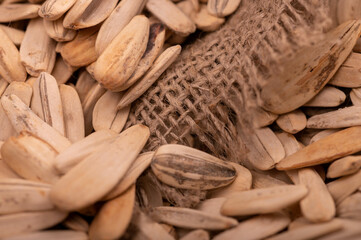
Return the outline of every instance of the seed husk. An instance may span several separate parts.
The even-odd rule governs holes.
[[[342,177],[327,184],[328,189],[334,200],[335,200],[336,204],[338,204],[358,189],[361,185],[361,171],[360,169],[357,173],[347,176]]]
[[[227,186],[220,188],[214,190],[209,192],[211,198],[227,197],[232,195],[233,194],[241,191],[248,190],[251,188],[252,184],[252,175],[250,171],[246,168],[237,163],[229,162],[235,169],[237,174],[237,175],[235,179],[232,183]]]
[[[59,89],[63,109],[64,123],[64,129],[65,135],[72,143],[77,142],[85,137],[85,133],[84,118],[81,102],[77,93],[74,87],[68,85],[60,84]]]
[[[86,97],[91,90],[97,83],[91,76],[87,71],[82,71],[79,75],[78,81],[77,82],[75,86],[76,89],[80,99],[82,103],[83,103]]]
[[[75,38],[71,41],[64,43],[60,50],[60,53],[63,58],[65,62],[74,67],[81,67],[86,66],[97,60],[97,55],[95,51],[95,42],[98,34],[99,26],[94,26],[94,27],[83,29],[78,32]]]
[[[2,96],[1,101],[3,107],[9,119],[15,130],[19,133],[22,131],[27,131],[42,139],[50,144],[56,151],[60,152],[66,148],[71,145],[70,141],[59,133],[59,132],[50,126],[42,120],[27,106],[16,96],[16,95],[12,94],[8,96]]]
[[[21,62],[20,55],[19,51],[18,50],[14,44],[5,32],[1,29],[0,30],[0,50],[4,53],[1,55],[0,62],[0,71],[1,77],[9,83],[13,81],[18,81],[22,82],[25,81],[27,74]]]
[[[118,111],[117,106],[119,101],[122,97],[124,93],[114,93],[108,90],[104,95],[102,95],[94,106],[92,120],[92,124],[95,131],[106,129],[112,130],[118,133],[121,132],[127,121],[130,110],[130,106],[119,110]]]
[[[285,152],[282,144],[279,140],[275,134],[270,128],[266,127],[264,128],[256,129],[255,132],[258,138],[269,155],[273,160],[275,164],[282,160],[285,156]]]
[[[70,211],[77,210],[87,207],[104,197],[119,181],[125,174],[140,152],[143,148],[149,136],[149,129],[142,125],[136,125],[123,132],[112,142],[107,147],[107,151],[101,151],[97,154],[89,156],[73,168],[57,181],[51,190],[50,197],[51,200],[58,208]]]
[[[361,167],[361,158],[360,154],[355,156],[349,156],[341,158],[333,162],[328,168],[327,173],[327,177],[330,178],[334,178],[341,177],[343,176],[352,174],[357,172]]]
[[[51,210],[47,211],[41,211],[25,213],[20,213],[5,215],[0,216],[0,237],[3,238],[12,236],[17,235],[21,233],[31,232],[48,228],[53,226],[59,223],[67,217],[67,213],[56,210]]]
[[[154,155],[154,152],[147,152],[139,155],[135,161],[131,166],[125,175],[119,182],[104,198],[104,200],[109,200],[114,198],[118,196],[128,189],[131,185],[135,183],[137,179],[150,164],[152,159]]]
[[[230,228],[236,226],[238,223],[236,219],[231,218],[218,215],[215,215],[192,209],[187,208],[173,207],[155,207],[150,210],[150,216],[154,219],[158,221],[166,223],[177,227],[193,229],[199,229],[199,228],[207,230],[221,230]]]
[[[286,132],[293,134],[295,134],[302,130],[306,127],[307,120],[305,114],[300,110],[298,109],[293,111],[279,116],[276,122],[279,127]]]
[[[361,81],[359,69],[359,65],[361,60],[361,54],[359,53],[352,52],[348,57],[343,63],[329,83],[332,85],[341,87],[356,88],[361,87]]]
[[[51,74],[56,80],[58,84],[63,84],[67,82],[75,71],[79,68],[76,67],[73,67],[66,63],[61,56],[58,56],[56,60],[55,65]]]
[[[67,218],[66,218],[62,224],[63,225],[72,230],[77,231],[83,232],[87,233],[89,229],[89,225],[87,221],[80,215],[76,213],[70,213]]]
[[[123,29],[132,19],[134,17],[138,14],[140,14],[144,7],[146,0],[122,0],[113,11],[107,19],[102,25],[99,32],[96,42],[96,50],[99,56],[103,52],[112,41]]]
[[[45,29],[42,18],[31,19],[25,32],[24,38],[20,46],[20,53],[21,61],[25,67],[27,72],[32,76],[37,77],[42,72],[51,72],[55,64],[56,56],[55,48],[57,43],[47,35]]]
[[[337,231],[343,228],[343,224],[337,219],[335,219],[328,222],[323,223],[319,223],[306,226],[287,231],[272,237],[268,238],[270,240],[286,240],[293,239],[297,240],[308,239],[315,239],[326,234]]]
[[[279,170],[287,170],[300,168],[309,166],[313,166],[325,163],[331,162],[336,159],[355,153],[361,150],[361,141],[358,141],[361,131],[361,127],[357,126],[358,127],[353,127],[342,130],[321,139],[309,145],[297,152],[285,158],[279,162],[275,167]]]
[[[306,187],[302,185],[286,185],[282,186],[279,186],[261,189],[255,189],[247,191],[240,192],[228,198],[222,207],[221,212],[223,215],[230,216],[240,216],[258,214],[263,214],[276,212],[295,203],[296,203],[302,199],[307,195],[308,191]]]
[[[17,235],[13,237],[6,238],[6,240],[50,240],[48,239],[55,240],[62,240],[66,239],[71,240],[88,240],[88,237],[86,233],[81,232],[77,231],[65,230],[48,230],[46,231],[42,231],[36,232]]]
[[[74,39],[77,33],[74,30],[65,28],[63,26],[63,21],[64,19],[62,17],[58,19],[53,21],[52,21],[45,19],[43,19],[44,23],[44,26],[46,31],[49,36],[50,37],[58,42],[63,42],[70,41]]]
[[[309,192],[305,198],[301,200],[300,205],[303,216],[308,220],[315,223],[320,222],[326,222],[331,220],[335,215],[336,210],[334,201],[332,197],[328,191],[327,187],[324,182],[316,171],[312,168],[303,168],[298,171],[299,178],[300,184],[304,185],[308,188]]]
[[[136,81],[146,73],[152,65],[156,58],[158,57],[162,50],[165,38],[165,27],[160,23],[154,23],[150,25],[149,36],[149,37],[146,49],[142,57],[139,62],[137,67],[133,73],[130,77],[126,82],[123,88],[126,89],[133,85]]]
[[[159,180],[171,186],[184,189],[208,190],[217,188],[228,185],[233,182],[236,177],[236,172],[234,167],[230,164],[206,153],[189,147],[173,144],[167,144],[169,145],[164,145],[158,148],[153,158],[151,165],[152,170]]]
[[[112,11],[115,7],[118,1],[116,0],[110,0],[106,1],[98,0],[81,0],[76,2],[67,13],[64,19],[63,24],[65,28],[73,29],[75,30],[92,27],[103,21],[110,15]]]
[[[24,37],[25,32],[21,30],[11,27],[10,27],[3,25],[0,24],[0,27],[6,34],[10,39],[16,46],[20,46],[21,43]]]
[[[261,106],[267,110],[277,114],[286,113],[296,109],[310,100],[324,87],[351,52],[354,45],[359,37],[361,29],[361,21],[350,21],[340,25],[332,31],[328,32],[323,40],[314,45],[300,49],[300,57],[293,58],[292,61],[286,61],[283,66],[284,71],[274,75],[274,79],[268,80],[266,85],[264,86],[260,97],[261,101]],[[289,71],[289,69],[297,69],[297,71]],[[324,62],[319,60],[324,58]]]
[[[0,214],[11,214],[32,211],[39,211],[50,210],[56,207],[52,204],[49,199],[50,185],[46,187],[47,186],[31,186],[32,182],[24,183],[20,182],[17,184],[13,182],[6,183],[5,178],[0,184]]]
[[[198,230],[196,230],[192,231],[181,238],[179,239],[182,240],[209,240],[210,238],[209,233],[207,231],[200,229]]]
[[[113,40],[99,57],[95,64],[94,71],[94,78],[103,86],[107,89],[116,92],[124,90],[126,82],[134,72],[138,65],[138,64],[146,49],[149,36],[149,19],[141,15],[139,16],[135,16],[129,23]]]
[[[123,235],[127,228],[131,220],[134,205],[135,201],[135,184],[128,189],[128,190],[118,197],[107,202],[102,207],[95,217],[90,226],[89,233],[90,239],[98,240],[105,239],[119,239]]]
[[[207,7],[209,13],[217,17],[223,17],[227,16],[231,14],[237,9],[241,2],[241,0],[208,0]]]
[[[202,4],[201,7],[200,11],[196,13],[194,17],[192,18],[198,29],[205,31],[210,31],[210,32],[218,30],[225,21],[225,19],[221,17],[217,17],[212,15],[208,12],[207,6]]]
[[[42,72],[34,83],[33,86],[33,95],[31,103],[31,108],[34,113],[38,115],[41,119],[47,123],[64,136],[65,132],[64,122],[63,109],[61,98],[57,82],[55,78],[48,73]]]
[[[285,151],[285,156],[288,156],[298,151],[303,148],[302,144],[299,142],[297,140],[292,134],[284,132],[280,132],[282,133],[276,133],[276,135],[282,144]]]
[[[55,168],[54,161],[55,157],[57,153],[50,145],[41,139],[23,132],[17,137],[12,137],[7,140],[3,145],[1,149],[2,158],[6,164],[20,176],[26,179],[35,181],[39,181],[49,183],[54,183],[59,179],[59,175]]]
[[[57,170],[62,174],[64,174],[84,159],[90,155],[98,151],[102,148],[107,144],[114,140],[118,136],[115,132],[108,130],[101,131],[95,132],[89,135],[85,138],[73,144],[56,156],[55,163]]]
[[[15,3],[13,4],[1,4],[0,7],[0,22],[10,22],[27,19],[30,19],[38,17],[38,10],[40,9],[40,5],[32,4],[19,4]]]
[[[6,89],[4,93],[4,95],[8,95],[13,94],[17,96],[28,106],[30,105],[30,101],[32,96],[32,88],[27,84],[23,82],[12,82]],[[2,127],[2,129],[0,132],[0,140],[4,140],[3,141],[7,140],[10,136],[14,136],[17,135],[17,134],[10,121],[2,105],[0,105],[0,123]]]
[[[344,102],[346,98],[346,95],[340,90],[334,87],[328,86],[326,86],[313,98],[303,106],[316,107],[333,107],[338,106]]]
[[[177,58],[181,51],[181,45],[177,45],[172,47],[167,48],[156,60],[152,66],[144,76],[140,79],[131,87],[125,92],[122,98],[118,104],[118,109],[121,109],[129,105],[144,93],[160,76]]]
[[[196,30],[196,27],[192,20],[178,8],[175,4],[168,0],[148,0],[146,4],[146,9],[159,19],[169,28],[178,34],[182,36],[186,36],[192,33]]]
[[[39,11],[39,15],[45,19],[52,21],[59,19],[66,12],[74,5],[77,0],[46,0],[42,5]]]
[[[275,213],[271,214],[260,215],[244,221],[239,224],[234,228],[225,231],[217,235],[212,239],[219,240],[223,239],[234,240],[239,239],[240,236],[242,236],[242,240],[246,240],[263,239],[276,233],[287,227],[290,222],[290,218],[284,214],[280,213]]]
[[[287,183],[283,181],[261,172],[251,171],[252,175],[252,188],[255,189],[260,189],[278,186],[287,185]]]

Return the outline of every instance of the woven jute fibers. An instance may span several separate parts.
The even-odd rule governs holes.
[[[252,116],[257,111],[256,96],[264,82],[283,67],[280,59],[292,58],[300,47],[311,44],[322,37],[322,32],[328,23],[326,15],[328,10],[326,1],[286,0],[275,0],[271,1],[257,0],[243,2],[240,8],[220,30],[205,36],[185,48],[176,63],[171,66],[161,77],[134,105],[128,124],[142,123],[150,127],[152,135],[147,148],[152,151],[159,145],[167,143],[176,143],[193,146],[207,151],[221,158],[246,164],[245,160],[247,150],[244,146],[242,137],[252,134]]]

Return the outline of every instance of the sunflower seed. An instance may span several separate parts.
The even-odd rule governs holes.
[[[99,26],[89,28],[85,29],[79,31],[76,36],[72,41],[64,43],[60,50],[60,53],[63,58],[65,62],[74,67],[79,67],[86,66],[93,62],[97,59],[97,55],[95,51],[95,42],[98,34]]]
[[[219,240],[224,239],[233,240],[239,239],[240,236],[242,236],[242,240],[248,240],[263,239],[276,233],[287,227],[290,222],[290,218],[284,214],[278,213],[269,214],[261,215],[254,217],[244,221],[239,224],[234,228],[225,231],[217,235],[212,239]]]
[[[326,86],[313,98],[305,104],[304,105],[304,106],[319,107],[333,107],[338,106],[344,102],[346,98],[346,95],[340,90],[336,88],[328,86]]]
[[[252,184],[252,175],[250,171],[246,168],[238,164],[232,162],[228,162],[235,168],[237,175],[235,179],[230,185],[217,189],[213,190],[209,192],[211,198],[227,197],[232,195],[233,194],[241,191],[248,190],[251,188]]]
[[[305,115],[301,110],[297,109],[297,110],[284,114],[279,116],[276,122],[279,127],[286,132],[293,134],[295,134],[300,131],[304,129],[306,126],[307,120]]]
[[[329,83],[336,86],[343,87],[354,88],[361,87],[361,79],[359,69],[359,65],[361,61],[361,54],[359,53],[352,52],[346,60],[341,66],[335,75],[331,80]]]
[[[81,216],[78,214],[74,213],[70,213],[67,218],[66,218],[62,224],[63,225],[72,230],[77,231],[83,232],[87,233],[89,229],[89,225],[87,221]]]
[[[327,176],[329,178],[335,178],[356,173],[361,167],[361,156],[359,155],[357,156],[349,156],[339,159],[335,161],[328,167]]]
[[[14,235],[18,235],[21,233],[31,232],[48,228],[53,226],[59,223],[67,217],[67,213],[56,210],[52,210],[48,211],[41,211],[25,213],[20,213],[0,216],[0,237],[2,238],[9,237]]]
[[[68,172],[53,186],[50,195],[52,202],[59,208],[71,211],[84,208],[94,203],[102,198],[113,188],[125,174],[144,146],[149,136],[149,129],[142,125],[135,125],[122,133],[112,142],[107,146],[107,151],[101,151],[97,154],[89,156]],[[90,180],[93,184],[88,184]]]
[[[316,44],[302,50],[302,54],[290,61],[285,62],[282,69],[285,69],[277,75],[276,73],[274,79],[267,81],[267,83],[262,89],[260,97],[261,106],[267,110],[277,114],[286,113],[296,109],[312,99],[323,87],[328,82],[350,53],[360,34],[361,28],[361,21],[350,21],[343,24],[326,34],[324,40],[320,41]],[[289,71],[289,69],[298,69],[295,71]],[[318,61],[321,59],[326,59],[323,61]]]
[[[7,88],[4,93],[5,96],[13,94],[17,96],[28,106],[30,105],[30,101],[32,96],[32,89],[28,84],[21,82],[12,82]],[[2,130],[0,132],[0,140],[7,140],[10,136],[14,136],[17,135],[17,134],[10,121],[3,107],[0,104],[0,125],[2,126]]]
[[[165,27],[160,23],[154,23],[150,25],[149,36],[149,37],[146,49],[142,57],[139,62],[137,67],[131,76],[126,82],[123,88],[126,89],[133,85],[136,81],[146,73],[152,65],[155,60],[159,55],[161,52],[164,43],[165,35]]]
[[[306,226],[287,231],[272,237],[268,238],[270,240],[286,240],[293,239],[297,240],[310,239],[315,239],[319,237],[329,233],[334,232],[343,228],[343,226],[342,222],[337,219],[335,219],[325,223],[319,223]]]
[[[210,31],[210,32],[218,30],[225,21],[225,19],[220,17],[217,17],[212,15],[208,12],[208,8],[207,6],[202,4],[201,7],[200,11],[196,13],[196,14],[193,18],[194,22],[196,25],[198,29],[205,31]]]
[[[140,79],[131,87],[127,90],[118,104],[118,109],[121,109],[129,105],[144,93],[159,77],[176,59],[180,53],[182,46],[176,45],[165,50],[156,60],[152,66],[144,76]]]
[[[266,127],[263,128],[257,129],[256,128],[255,132],[262,145],[269,155],[273,160],[275,164],[282,160],[285,156],[285,152],[282,144],[279,140],[275,134],[270,128]]]
[[[58,84],[63,84],[67,82],[75,71],[79,68],[75,67],[73,67],[66,63],[61,56],[58,56],[56,60],[55,65],[53,69],[51,74],[56,80]]]
[[[41,119],[47,123],[64,136],[65,134],[64,124],[63,109],[62,103],[58,86],[56,79],[48,73],[42,72],[34,83],[33,86],[33,95],[31,103],[31,108],[35,114],[37,114]]]
[[[10,22],[27,19],[30,19],[38,17],[38,10],[40,9],[40,5],[30,4],[18,4],[14,3],[16,4],[1,4],[0,7],[0,22]]]
[[[72,142],[77,142],[85,137],[85,133],[84,118],[81,102],[75,88],[67,85],[62,84],[59,86],[59,90],[63,109],[64,120],[65,136]]]
[[[144,16],[135,16],[130,22],[113,40],[99,57],[95,64],[94,71],[94,76],[96,80],[109,90],[114,91],[121,91],[125,89],[124,86],[127,80],[133,73],[137,67],[140,60],[146,50],[149,33],[149,20]]]
[[[66,148],[71,145],[70,141],[63,136],[56,130],[43,121],[34,113],[15,95],[11,94],[10,96],[2,96],[1,101],[2,105],[9,119],[15,130],[19,133],[22,131],[28,131],[38,137],[44,140],[54,147],[56,151],[60,152]]]
[[[151,209],[149,213],[151,217],[157,221],[163,222],[177,227],[193,229],[197,229],[199,228],[207,230],[221,230],[230,228],[235,226],[239,223],[235,219],[218,215],[215,215],[192,209],[187,208],[173,207],[157,207]]]
[[[0,27],[6,34],[10,39],[16,46],[20,46],[21,43],[24,37],[25,32],[21,30],[11,27],[10,27],[3,25],[0,24]]]
[[[80,99],[82,103],[83,103],[87,95],[96,84],[97,86],[97,83],[91,76],[87,71],[82,71],[79,75],[79,76],[78,80],[75,86],[76,89]]]
[[[13,81],[18,81],[22,82],[25,81],[27,74],[20,60],[20,55],[18,50],[14,44],[7,35],[1,28],[0,31],[0,49],[3,54],[1,54],[0,59],[0,71],[1,77],[9,83]]]
[[[285,158],[279,162],[275,167],[279,170],[287,170],[317,165],[330,162],[334,160],[357,152],[361,150],[361,141],[358,141],[361,131],[361,127],[357,126],[342,130],[328,136],[309,145],[297,152]]]
[[[65,28],[73,29],[78,30],[76,29],[88,28],[94,26],[103,21],[110,15],[112,11],[115,7],[118,1],[116,0],[110,0],[106,1],[98,0],[80,0],[75,2],[75,3],[68,12],[65,17],[63,24]]]
[[[52,21],[45,19],[43,20],[45,29],[48,35],[53,39],[59,42],[70,41],[74,39],[76,35],[76,31],[69,29],[64,28],[63,25],[63,19],[62,17],[54,21]]]
[[[123,29],[136,15],[141,13],[144,7],[146,0],[122,0],[113,11],[106,21],[102,25],[99,32],[96,42],[96,50],[99,56],[103,52],[112,41]]]
[[[298,171],[299,178],[300,184],[305,185],[309,191],[306,197],[302,199],[300,203],[301,211],[304,217],[308,220],[315,223],[319,222],[323,222],[330,221],[335,215],[336,210],[334,202],[324,182],[319,175],[314,169],[310,168],[303,168]]]
[[[62,174],[64,174],[87,157],[94,153],[98,151],[106,145],[113,141],[118,136],[115,132],[108,130],[101,131],[95,132],[89,135],[85,138],[73,144],[69,147],[56,156],[55,163],[57,170]]]
[[[200,229],[198,230],[196,230],[192,231],[186,235],[179,239],[182,240],[209,240],[210,238],[209,233],[207,231]]]
[[[152,160],[151,167],[158,179],[171,186],[183,189],[187,189],[208,190],[217,188],[228,185],[233,182],[236,177],[236,172],[234,167],[230,164],[206,153],[186,146],[168,144],[170,145],[164,145],[158,148]]]
[[[23,183],[15,184],[8,184],[4,181],[0,183],[0,214],[12,214],[21,212],[50,210],[56,207],[52,204],[49,199],[49,194],[51,186],[46,187],[40,186],[29,186],[29,184],[21,184]]]
[[[259,214],[272,213],[278,211],[299,201],[307,195],[308,191],[306,187],[302,185],[286,185],[280,186],[267,188],[263,189],[255,189],[247,191],[240,192],[229,197],[223,205],[221,211],[222,214],[228,216],[242,216],[246,215]]]
[[[168,27],[179,35],[186,36],[192,33],[196,30],[196,27],[192,20],[179,9],[175,4],[168,0],[148,0],[146,4],[146,9],[150,12],[164,23]]]
[[[25,32],[24,38],[21,44],[20,49],[20,53],[21,61],[25,67],[27,72],[32,76],[38,77],[41,72],[51,72],[54,66],[56,58],[56,54],[55,50],[56,42],[49,37],[46,32],[44,26],[42,18],[37,18],[30,21]]]
[[[348,197],[340,203],[337,207],[337,216],[338,216],[342,218],[348,218],[350,219],[361,220],[361,210],[360,206],[361,200],[361,193],[359,192],[356,193]]]
[[[339,129],[327,129],[322,131],[321,131],[314,135],[310,140],[310,144],[330,135],[339,131],[341,130]]]
[[[47,239],[56,240],[61,240],[65,239],[72,240],[86,240],[89,238],[88,237],[85,233],[76,231],[66,230],[50,230],[46,231],[42,231],[24,234],[17,235],[13,237],[4,238],[7,240],[49,240]]]
[[[357,173],[347,176],[342,177],[327,184],[328,189],[330,193],[334,199],[336,203],[337,204],[338,204],[358,189],[361,185],[361,171],[360,169]]]
[[[217,17],[224,17],[229,15],[233,13],[237,9],[241,2],[241,0],[209,0],[207,4],[207,8],[209,13]]]
[[[114,93],[108,90],[104,95],[102,95],[94,106],[92,120],[92,124],[95,131],[106,129],[112,130],[118,133],[121,132],[127,121],[130,110],[130,106],[127,107],[120,110],[117,109],[117,105],[119,101],[123,95],[123,93]]]
[[[267,174],[253,171],[251,171],[252,175],[252,188],[255,189],[260,189],[272,187],[279,186],[287,185],[287,183],[283,181],[268,175]]]
[[[49,20],[53,21],[58,19],[74,5],[77,0],[46,0],[42,5],[40,10],[38,12],[40,16],[48,20]]]
[[[104,198],[104,200],[109,200],[114,198],[118,196],[128,189],[131,185],[135,183],[137,179],[150,164],[152,159],[154,155],[154,152],[147,152],[139,155],[135,161],[131,166],[125,175],[119,182]]]
[[[117,239],[121,237],[124,233],[128,226],[131,220],[134,205],[135,201],[135,186],[133,185],[125,192],[120,196],[116,198],[105,203],[98,213],[95,218],[92,222],[90,226],[89,233],[90,239]]]
[[[57,153],[49,144],[40,139],[36,137],[23,132],[19,136],[15,138],[13,137],[8,139],[3,145],[1,149],[2,157],[5,163],[13,170],[19,175],[29,180],[46,182],[49,183],[54,183],[59,179],[59,175],[56,170],[54,164],[54,160]]]

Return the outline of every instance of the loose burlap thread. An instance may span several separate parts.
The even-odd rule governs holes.
[[[265,82],[282,68],[282,61],[292,58],[301,47],[312,44],[324,37],[322,33],[329,23],[327,16],[328,4],[326,0],[315,1],[311,0],[254,0],[243,1],[239,9],[220,30],[206,35],[183,49],[180,57],[134,105],[127,125],[142,123],[150,128],[151,136],[146,148],[153,151],[160,145],[168,143],[175,143],[193,146],[223,159],[240,163],[246,165],[250,165],[247,159],[247,150],[243,142],[244,138],[253,132],[252,116],[258,107],[256,102],[257,96]]]

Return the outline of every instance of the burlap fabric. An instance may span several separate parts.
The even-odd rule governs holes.
[[[242,137],[247,136],[252,128],[252,116],[257,109],[256,102],[257,93],[262,90],[261,85],[282,67],[282,61],[295,55],[300,47],[311,44],[322,36],[322,32],[330,22],[327,19],[328,3],[324,0],[274,0],[268,1],[260,0],[244,1],[239,9],[220,30],[205,36],[185,48],[178,59],[143,96],[135,103],[128,124],[142,123],[150,127],[151,137],[146,149],[153,150],[158,146],[167,143],[176,143],[188,145],[192,145],[224,159],[244,163],[247,150],[242,143]]]

